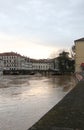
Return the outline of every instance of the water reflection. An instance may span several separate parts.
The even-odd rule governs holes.
[[[29,76],[25,75],[27,76],[4,76],[0,78],[0,130],[26,130],[40,118],[50,109],[61,99],[62,99],[65,94],[72,88],[75,86],[75,82],[72,76],[52,76],[46,77],[42,76],[38,77],[39,76]],[[5,121],[5,126],[4,124]]]

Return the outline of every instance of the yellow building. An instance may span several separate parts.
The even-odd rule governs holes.
[[[76,52],[75,61],[75,72],[79,72],[83,70],[84,70],[84,38],[82,38],[74,41],[75,45],[75,54]]]

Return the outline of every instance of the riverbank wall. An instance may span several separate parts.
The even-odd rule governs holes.
[[[34,125],[30,128],[27,130],[84,130],[84,80],[81,80],[62,100],[57,104],[47,113]]]

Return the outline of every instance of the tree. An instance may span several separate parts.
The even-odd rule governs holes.
[[[74,60],[75,58],[75,52],[76,54],[75,49],[75,45],[73,45],[71,49],[71,55]]]
[[[73,61],[69,56],[69,52],[64,51],[60,53],[59,54],[59,55],[57,59],[58,59],[59,69],[62,74],[69,72],[70,72],[74,71],[74,67],[72,66],[74,66],[74,62],[71,61]]]

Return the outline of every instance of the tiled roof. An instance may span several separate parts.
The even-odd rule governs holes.
[[[0,56],[22,56],[20,54],[13,52],[7,52],[3,53],[0,53]]]
[[[76,40],[73,42],[84,41],[84,38],[81,38]]]

